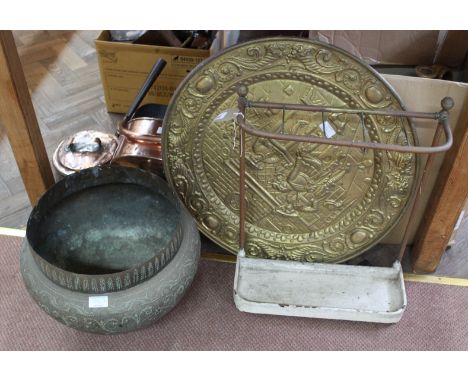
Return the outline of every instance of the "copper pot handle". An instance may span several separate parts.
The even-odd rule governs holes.
[[[137,109],[151,87],[159,76],[162,71],[166,65],[167,62],[163,59],[159,58],[151,70],[142,87],[139,91],[130,108],[124,118],[124,122],[131,120]]]
[[[144,134],[146,135],[136,133],[127,128],[127,123],[123,122],[119,124],[119,130],[121,135],[126,135],[129,139],[145,143],[156,143],[160,144],[161,140],[161,139],[160,135],[154,136],[156,135],[152,135]]]

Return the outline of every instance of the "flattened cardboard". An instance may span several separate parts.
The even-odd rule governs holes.
[[[468,64],[467,58],[468,50],[468,30],[457,30],[453,31],[440,31],[444,32],[443,39],[439,50],[436,54],[433,63],[445,65],[451,67],[455,67]]]
[[[413,65],[432,65],[437,46],[439,31],[390,31],[360,30],[352,31],[320,30],[315,32],[318,40],[334,45],[343,49],[362,59],[369,64],[390,64]]]

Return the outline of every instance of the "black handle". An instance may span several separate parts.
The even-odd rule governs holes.
[[[154,65],[152,69],[132,104],[124,119],[124,123],[128,122],[133,116],[135,112],[151,87],[166,65],[167,63],[165,60],[160,58]]]

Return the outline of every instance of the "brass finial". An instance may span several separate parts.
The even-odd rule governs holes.
[[[453,108],[455,104],[453,98],[449,97],[444,97],[441,102],[441,105],[444,111],[448,111]]]
[[[237,92],[240,97],[246,97],[248,93],[248,87],[245,85],[239,85],[237,88]]]

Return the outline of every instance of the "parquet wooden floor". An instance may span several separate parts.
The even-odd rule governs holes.
[[[113,132],[120,115],[107,113],[105,105],[94,43],[99,31],[15,31],[14,34],[47,150],[50,159],[60,141],[66,137],[81,130],[90,129]],[[3,129],[0,124],[0,227],[9,227],[20,228],[25,226],[31,209],[18,169]],[[458,242],[447,251],[436,273],[442,275],[468,278],[468,217],[461,224]],[[395,253],[394,248],[379,246],[363,256],[377,263],[379,257],[388,262],[388,253]]]
[[[94,44],[99,31],[16,31],[14,35],[32,97],[37,116],[48,154],[50,158],[61,140],[79,130],[92,129],[112,132],[119,116],[107,113],[105,106]],[[0,226],[11,227],[21,227],[25,225],[30,211],[30,207],[21,178],[6,136],[0,125]]]

